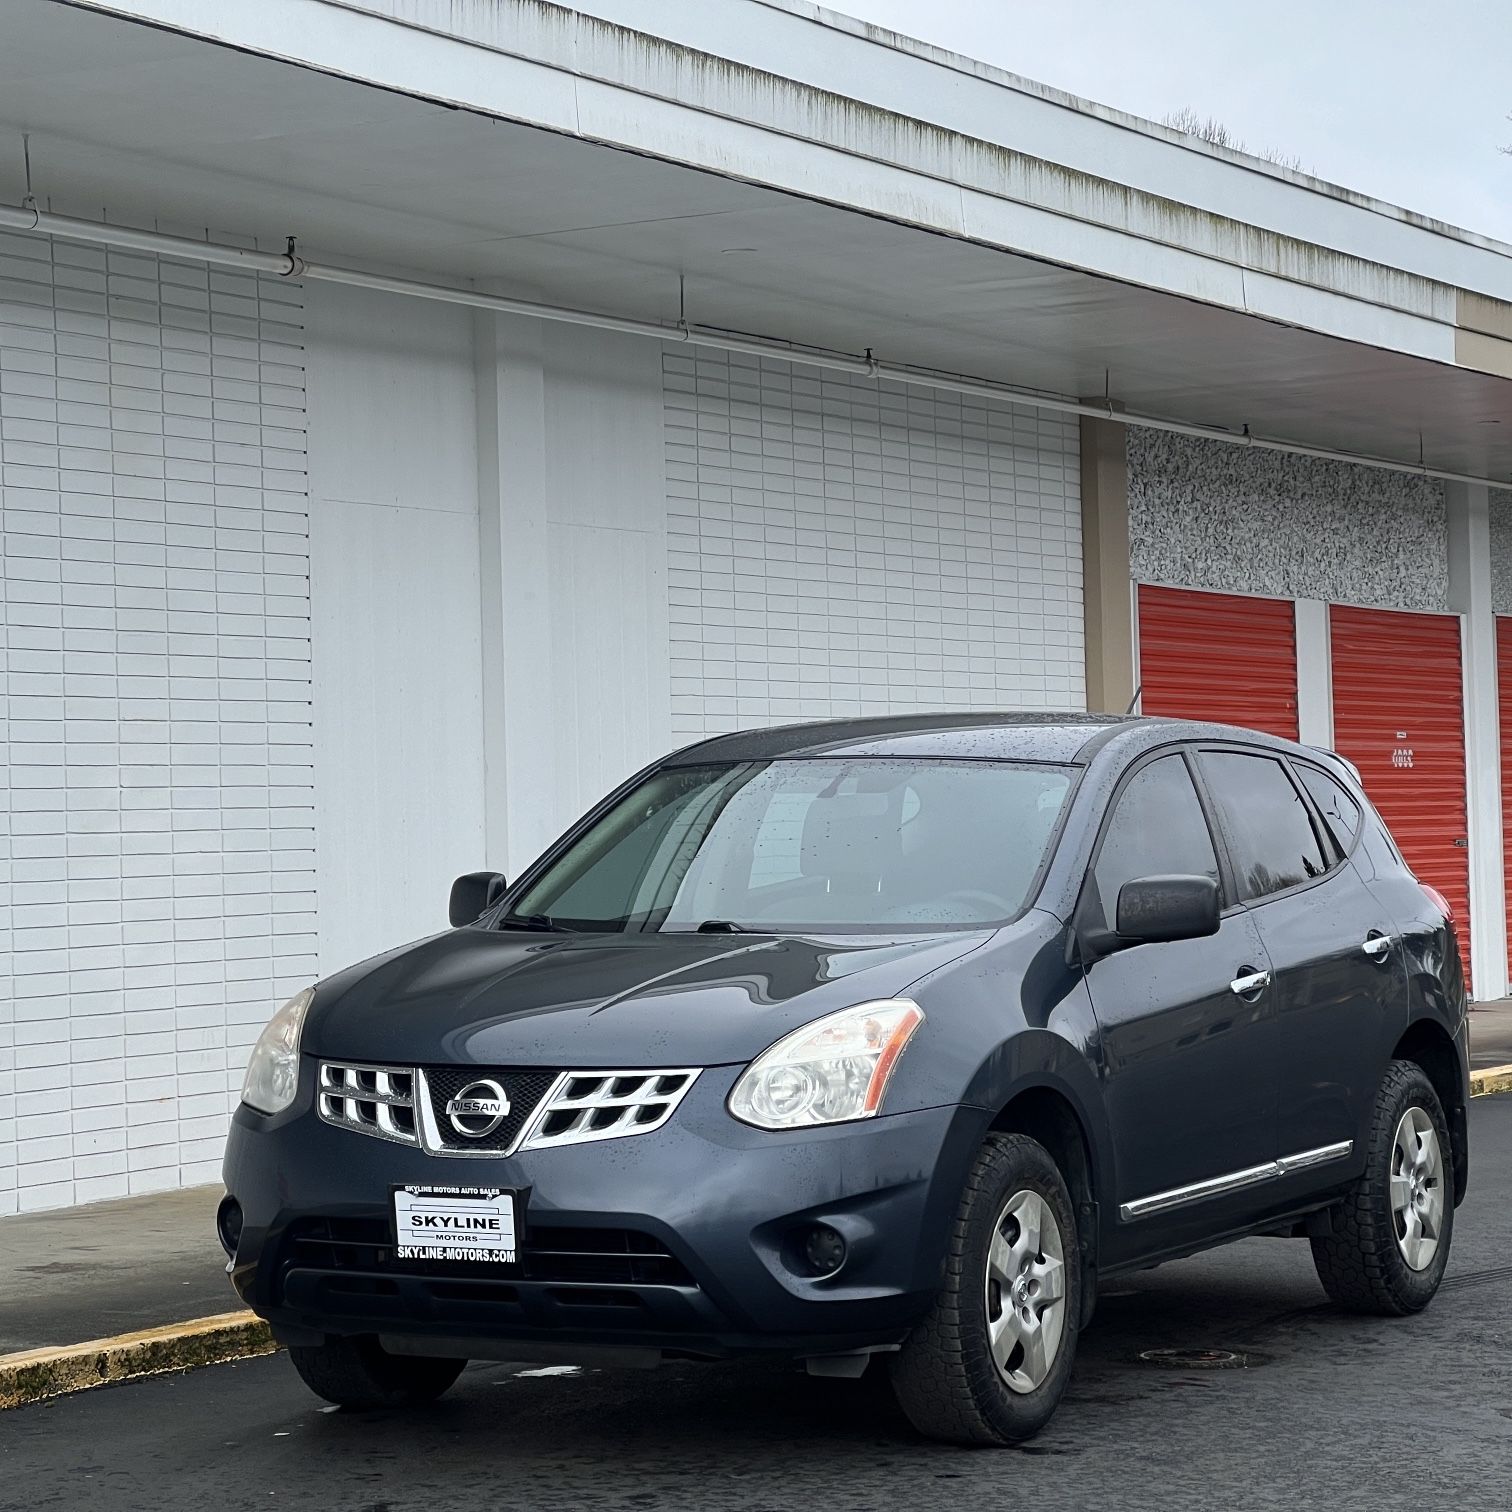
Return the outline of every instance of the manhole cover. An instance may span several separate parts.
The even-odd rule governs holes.
[[[1246,1354],[1217,1349],[1152,1349],[1141,1352],[1140,1359],[1144,1362],[1160,1367],[1178,1369],[1205,1369],[1214,1370],[1247,1368],[1251,1358]]]

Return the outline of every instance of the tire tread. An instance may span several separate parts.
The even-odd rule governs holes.
[[[970,1296],[976,1264],[971,1239],[972,1218],[984,1204],[995,1203],[1006,1168],[1049,1168],[1064,1189],[1064,1181],[1046,1149],[1027,1135],[1002,1133],[988,1135],[973,1163],[947,1242],[944,1280],[932,1310],[916,1328],[892,1366],[893,1387],[908,1418],[920,1432],[934,1439],[965,1445],[998,1445],[1031,1435],[1042,1425],[1037,1420],[1023,1432],[1008,1431],[992,1422],[982,1406],[1001,1386],[988,1350],[974,1347],[974,1321],[965,1314],[965,1299]],[[1065,1333],[1060,1346],[1063,1359],[1074,1354],[1080,1298],[1072,1277],[1080,1274],[1079,1260],[1073,1262],[1078,1237],[1074,1227],[1063,1235],[1068,1253]],[[1067,1191],[1066,1206],[1074,1213]]]
[[[1369,1131],[1366,1169],[1346,1198],[1333,1211],[1333,1233],[1312,1238],[1312,1252],[1319,1277],[1330,1298],[1343,1309],[1362,1314],[1401,1316],[1421,1310],[1433,1294],[1405,1284],[1409,1273],[1398,1251],[1389,1198],[1390,1151],[1403,1106],[1409,1098],[1422,1104],[1438,1125],[1446,1171],[1452,1167],[1452,1153],[1445,1138],[1447,1126],[1437,1095],[1423,1070],[1416,1063],[1398,1060],[1389,1065],[1377,1095]],[[1451,1228],[1446,1225],[1442,1249],[1447,1252]],[[1452,1193],[1446,1200],[1446,1215],[1452,1215]]]

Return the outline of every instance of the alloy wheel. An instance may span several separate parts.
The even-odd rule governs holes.
[[[1390,1199],[1397,1245],[1408,1267],[1421,1272],[1431,1265],[1438,1250],[1442,1233],[1445,1197],[1441,1148],[1434,1122],[1423,1108],[1414,1105],[1405,1112],[1396,1129],[1391,1154]]]
[[[997,1220],[988,1252],[986,1275],[987,1325],[992,1356],[1009,1389],[1021,1394],[1030,1393],[1043,1383],[1055,1363],[1065,1330],[1065,1244],[1052,1208],[1038,1193],[1024,1188],[1009,1198]]]

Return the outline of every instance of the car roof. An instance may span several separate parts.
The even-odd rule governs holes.
[[[1307,748],[1263,733],[1234,726],[1159,717],[1076,712],[943,712],[837,719],[734,732],[701,741],[669,757],[666,765],[843,756],[1037,761],[1064,764],[1083,764],[1101,749],[1115,743],[1126,756],[1162,743],[1185,739],[1235,740],[1303,753]]]

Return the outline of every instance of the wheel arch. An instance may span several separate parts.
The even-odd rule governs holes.
[[[1047,1079],[1020,1087],[996,1113],[990,1126],[990,1132],[1026,1134],[1041,1143],[1056,1160],[1079,1206],[1097,1203],[1100,1186],[1092,1141],[1075,1103],[1062,1088]]]
[[[1026,1134],[1045,1147],[1055,1161],[1067,1183],[1076,1211],[1084,1280],[1081,1324],[1088,1322],[1095,1305],[1104,1216],[1112,1199],[1108,1178],[1109,1167],[1083,1103],[1072,1086],[1048,1070],[1029,1075],[1009,1089],[990,1123],[990,1132]]]
[[[1467,1090],[1462,1073],[1460,1052],[1453,1039],[1437,1018],[1421,1017],[1410,1023],[1393,1048],[1391,1059],[1406,1061],[1419,1066],[1435,1088],[1450,1125],[1455,1189],[1454,1198],[1456,1207],[1463,1200],[1468,1183],[1468,1139]]]
[[[1010,1119],[1063,1107],[1077,1131],[1094,1200],[1113,1198],[1113,1153],[1103,1102],[1102,1087],[1087,1050],[1073,1039],[1049,1029],[1031,1028],[1020,1031],[981,1063],[962,1097],[964,1103],[987,1111],[993,1131],[1034,1133],[1033,1129],[1013,1128]]]

